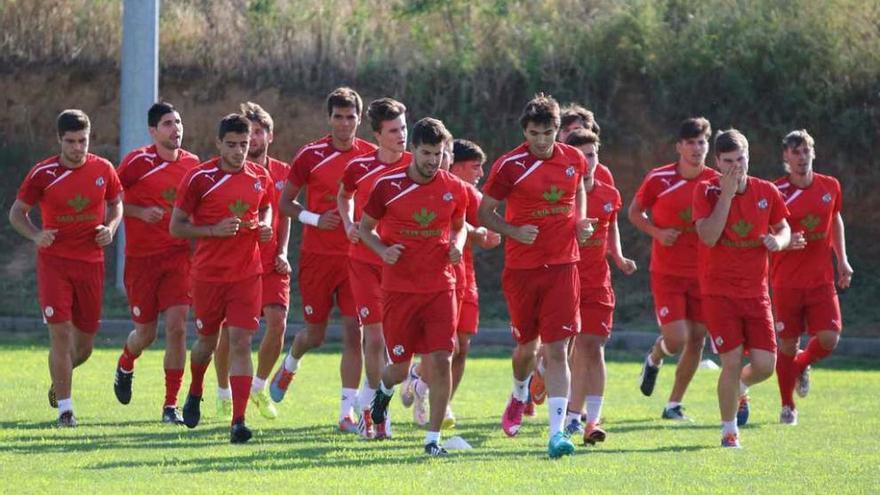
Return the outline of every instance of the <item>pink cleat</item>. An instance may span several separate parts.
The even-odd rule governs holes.
[[[522,402],[511,396],[502,417],[502,429],[508,437],[514,437],[518,432],[520,428],[524,411],[526,406],[526,402]]]

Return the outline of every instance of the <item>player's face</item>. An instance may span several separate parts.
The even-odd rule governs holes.
[[[569,134],[578,129],[586,129],[584,123],[581,119],[577,119],[565,127],[560,129],[558,137],[559,141],[564,143],[567,138]]]
[[[596,144],[586,144],[578,147],[578,148],[584,155],[586,159],[588,167],[588,174],[592,177],[599,162],[598,147]]]
[[[708,138],[704,135],[698,137],[679,140],[676,144],[676,149],[682,161],[691,166],[697,167],[704,164],[709,148]]]
[[[424,179],[430,179],[434,177],[439,169],[444,152],[444,145],[441,143],[434,145],[424,143],[414,148],[413,153],[413,162],[417,173]]]
[[[815,157],[814,148],[805,143],[803,143],[797,147],[785,148],[783,152],[783,160],[788,164],[792,174],[805,175],[812,171],[812,163]]]
[[[728,171],[740,166],[743,170],[744,175],[748,175],[749,156],[747,150],[736,150],[729,152],[721,153],[716,155],[716,163],[719,170],[722,174],[728,173]]]
[[[222,139],[217,139],[217,146],[222,161],[230,168],[237,169],[243,167],[249,148],[249,134],[243,133],[227,132]]]
[[[332,136],[336,139],[342,141],[350,141],[355,137],[357,129],[360,123],[360,118],[355,107],[333,107],[329,120]]]
[[[180,148],[182,143],[183,129],[182,121],[178,112],[174,111],[163,115],[155,127],[149,127],[148,130],[154,142],[158,145],[169,150],[175,150]]]
[[[407,129],[405,115],[404,113],[395,119],[381,122],[381,131],[374,133],[376,141],[380,148],[384,148],[399,153],[403,153],[406,149]]]
[[[524,130],[524,135],[531,153],[540,157],[545,157],[552,153],[554,142],[558,131],[558,127],[552,124],[540,124],[533,122],[528,122]]]
[[[478,160],[465,161],[455,162],[452,167],[452,173],[462,180],[473,185],[477,185],[477,184],[484,174],[481,162]]]
[[[89,145],[89,129],[77,131],[67,131],[58,139],[61,147],[61,154],[65,161],[72,164],[78,164],[83,162],[88,151]]]
[[[248,152],[249,159],[254,160],[260,160],[266,152],[268,147],[272,142],[273,138],[273,134],[261,125],[257,123],[252,122],[250,137],[250,144]]]

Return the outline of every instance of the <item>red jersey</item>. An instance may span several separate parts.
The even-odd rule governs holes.
[[[609,168],[602,164],[598,163],[594,172],[594,179],[603,182],[608,185],[614,186],[615,184],[613,176]]]
[[[832,246],[832,227],[834,217],[841,211],[842,199],[840,184],[834,177],[814,173],[813,181],[808,187],[801,189],[789,181],[788,177],[778,179],[775,183],[782,194],[790,212],[789,221],[793,232],[803,232],[808,244],[801,250],[782,251],[771,255],[771,283],[773,287],[786,288],[809,288],[834,284],[834,271],[831,259],[833,251]]]
[[[346,151],[337,150],[332,144],[332,137],[328,135],[301,148],[292,160],[288,180],[299,188],[306,187],[306,209],[315,213],[320,214],[337,208],[337,195],[342,176],[348,162],[354,158],[374,151],[377,146],[356,137],[353,147]],[[325,230],[309,225],[303,225],[303,236],[300,251],[336,255],[347,255],[349,250],[349,242],[341,222],[335,230]]]
[[[540,230],[534,244],[525,245],[509,237],[505,243],[505,267],[512,269],[527,269],[550,265],[573,263],[579,259],[576,230],[575,198],[577,189],[587,168],[583,154],[575,148],[561,143],[555,143],[552,156],[546,160],[537,158],[528,151],[528,143],[523,144],[499,158],[493,165],[484,190],[487,195],[500,201],[507,200],[505,220],[513,226],[534,225]]]
[[[177,161],[167,162],[159,156],[155,144],[135,149],[124,158],[117,171],[123,189],[125,203],[141,207],[160,207],[167,211],[159,222],[149,223],[131,216],[124,216],[124,225],[126,236],[125,253],[127,257],[145,257],[176,249],[186,249],[189,241],[172,237],[169,232],[169,226],[171,213],[177,193],[177,188],[185,174],[199,164],[198,157],[190,152],[180,149]]]
[[[768,292],[767,278],[768,272],[768,252],[760,237],[770,233],[770,227],[779,223],[789,215],[781,194],[771,182],[748,176],[745,192],[734,194],[724,229],[715,246],[710,248],[701,242],[699,250],[699,281],[702,294],[735,298],[749,298],[766,296]],[[694,191],[693,208],[694,221],[705,218],[711,215],[721,192],[718,178],[699,183]]]
[[[212,225],[232,216],[242,219],[242,226],[236,235],[229,237],[202,237],[198,239],[192,265],[192,276],[194,280],[209,282],[232,282],[249,278],[262,273],[257,224],[259,211],[270,206],[273,183],[264,167],[248,161],[239,172],[231,173],[221,170],[218,157],[193,168],[182,180],[175,206],[190,216],[193,224],[197,226]],[[253,224],[254,228],[247,228],[245,224]]]
[[[405,151],[399,161],[389,164],[378,161],[378,150],[355,158],[346,165],[343,175],[342,183],[345,191],[350,194],[354,194],[355,209],[353,213],[355,222],[359,222],[370,195],[371,191],[378,178],[386,174],[396,172],[407,167],[412,159],[411,153]],[[377,265],[382,265],[382,260],[366,246],[361,242],[350,244],[348,254],[352,259]]]
[[[611,287],[611,277],[606,255],[608,235],[611,224],[615,221],[622,204],[620,193],[612,186],[595,180],[593,190],[587,193],[589,216],[597,219],[592,236],[580,248],[580,259],[578,266],[581,288]]]
[[[117,175],[110,161],[89,152],[82,166],[72,169],[62,166],[58,154],[38,163],[31,169],[18,190],[17,199],[30,206],[39,205],[43,229],[57,229],[54,242],[48,247],[39,249],[40,253],[58,257],[91,262],[102,262],[104,258],[103,248],[95,242],[96,228],[105,221],[106,201],[116,199],[123,190]]]
[[[454,268],[449,259],[452,223],[457,220],[463,222],[468,202],[466,189],[463,182],[452,174],[440,169],[428,184],[417,184],[403,171],[386,175],[377,181],[363,211],[379,221],[379,234],[385,245],[402,244],[404,249],[400,257],[394,265],[383,263],[381,287],[386,291],[412,293],[438,292],[454,289],[456,285]]]
[[[652,169],[645,177],[634,198],[640,210],[651,210],[651,223],[662,229],[675,229],[681,232],[673,245],[665,246],[656,239],[652,240],[650,272],[697,279],[697,248],[699,241],[696,231],[692,211],[694,190],[700,182],[715,179],[719,174],[715,170],[704,166],[698,176],[693,179],[686,179],[677,172],[677,162]]]
[[[273,233],[272,238],[268,241],[259,245],[264,273],[275,271],[275,259],[278,253],[279,244],[278,239],[279,225],[283,216],[280,212],[279,203],[284,184],[290,172],[290,167],[284,162],[267,156],[267,166],[263,166],[269,176],[270,185],[267,189],[272,210],[272,223]]]

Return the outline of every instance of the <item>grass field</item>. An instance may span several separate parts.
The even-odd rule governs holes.
[[[718,371],[700,370],[685,402],[696,423],[676,426],[657,419],[672,380],[672,365],[662,370],[654,398],[642,398],[635,385],[639,363],[622,355],[609,364],[609,384],[604,412],[609,439],[598,448],[579,447],[573,457],[552,461],[546,458],[546,409],[540,406],[537,418],[527,418],[519,438],[507,439],[500,430],[499,417],[511,384],[507,352],[483,352],[469,362],[463,386],[454,404],[459,424],[452,434],[463,436],[475,449],[455,452],[449,459],[427,459],[421,455],[422,432],[415,428],[397,399],[393,399],[394,440],[368,443],[334,432],[338,400],[338,353],[309,354],[276,422],[266,421],[252,410],[248,420],[256,435],[248,445],[228,445],[228,422],[215,420],[213,400],[203,403],[203,423],[195,430],[158,424],[163,392],[160,351],[148,351],[138,362],[132,404],[118,405],[112,391],[116,347],[99,349],[74,376],[74,404],[80,426],[74,430],[54,430],[55,413],[44,399],[48,380],[45,345],[0,344],[0,381],[3,393],[0,409],[0,493],[426,493],[433,492],[582,493],[877,493],[880,489],[880,448],[876,442],[880,424],[880,371],[875,363],[835,361],[814,371],[811,396],[800,401],[800,426],[784,427],[776,422],[779,408],[775,380],[754,387],[752,421],[740,434],[744,449],[737,451],[720,449],[715,389]],[[207,379],[206,390],[213,391],[213,378]]]

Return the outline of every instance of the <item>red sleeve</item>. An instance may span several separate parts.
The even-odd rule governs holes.
[[[467,194],[468,202],[467,210],[465,216],[467,223],[474,227],[479,227],[478,211],[479,205],[479,200],[478,193],[473,187],[465,186]]]
[[[614,189],[615,193],[615,200],[614,204],[615,218],[617,213],[623,206],[622,202],[622,199],[619,191],[616,188]]]
[[[293,184],[299,187],[305,186],[308,182],[311,170],[311,165],[307,163],[307,161],[303,159],[302,152],[299,151],[291,163],[290,170],[287,179]]]
[[[653,185],[656,181],[651,180],[650,173],[644,180],[637,191],[635,196],[635,200],[640,209],[645,210],[650,209],[655,204],[658,193]]]
[[[702,182],[694,189],[693,204],[692,212],[694,221],[705,218],[711,215],[711,214],[718,199],[713,194],[710,198],[709,186],[710,188],[710,183],[706,182]]]
[[[771,185],[768,189],[771,199],[770,224],[771,226],[776,225],[786,218],[790,216],[790,213],[785,204],[784,198],[777,188]]]
[[[134,185],[139,179],[139,175],[136,169],[132,164],[132,154],[128,154],[119,166],[116,172],[123,187],[127,189]]]
[[[456,208],[453,212],[453,220],[462,219],[463,222],[469,209],[469,195],[465,185],[461,182],[458,182],[459,188],[458,201],[456,201]]]
[[[368,201],[364,208],[364,213],[377,220],[383,217],[386,212],[386,206],[384,198],[382,183],[380,182],[371,191],[369,195]]]
[[[31,206],[35,205],[39,202],[43,195],[44,185],[38,183],[32,175],[33,171],[30,171],[25,179],[20,186],[17,195],[17,199]]]
[[[350,162],[346,167],[343,174],[342,183],[345,191],[349,193],[354,193],[357,189],[357,171]]]
[[[277,193],[272,179],[268,173],[261,176],[261,180],[264,193],[261,198],[258,209],[261,210],[271,206],[274,208],[278,203]]]
[[[105,200],[112,200],[118,197],[123,191],[120,179],[112,165],[108,164],[108,171],[107,186],[105,192]]]
[[[509,176],[509,171],[512,167],[506,167],[499,170],[493,175],[491,175],[485,189],[485,194],[499,201],[504,200],[511,192],[514,182]]]
[[[835,195],[833,208],[833,212],[836,214],[840,213],[842,209],[842,192],[840,184],[838,180],[832,178],[835,190]]]
[[[199,169],[194,169],[184,177],[178,187],[179,192],[176,198],[174,206],[188,214],[192,215],[197,207],[201,198],[201,191],[198,185],[199,181],[192,180],[194,173]]]

